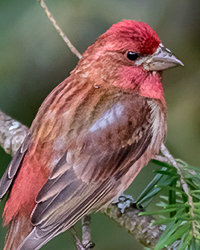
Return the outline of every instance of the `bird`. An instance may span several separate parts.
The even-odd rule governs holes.
[[[87,49],[83,54],[77,65],[67,78],[54,88],[41,105],[35,118],[32,123],[27,136],[8,166],[0,181],[0,199],[10,192],[3,213],[3,226],[7,226],[7,233],[5,241],[4,250],[28,250],[39,249],[54,237],[70,228],[84,216],[106,207],[126,190],[144,166],[158,153],[166,135],[167,127],[167,110],[162,83],[163,70],[184,64],[164,46],[156,32],[147,24],[141,21],[123,20],[113,25],[92,44]]]

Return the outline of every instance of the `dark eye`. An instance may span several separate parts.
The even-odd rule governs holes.
[[[131,51],[130,50],[127,54],[127,58],[132,61],[135,61],[139,56],[139,54]]]

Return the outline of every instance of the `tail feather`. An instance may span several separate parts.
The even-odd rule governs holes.
[[[30,218],[23,217],[16,215],[10,222],[8,226],[8,228],[6,236],[4,248],[3,250],[17,250],[18,247],[25,238],[31,231],[33,228],[32,224],[31,226]]]

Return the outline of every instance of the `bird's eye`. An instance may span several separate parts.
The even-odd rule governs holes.
[[[132,61],[135,61],[139,56],[139,54],[131,51],[128,51],[127,54],[127,58]]]

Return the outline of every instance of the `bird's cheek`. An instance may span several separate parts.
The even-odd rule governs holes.
[[[121,66],[123,67],[119,68],[118,73],[119,77],[118,77],[117,81],[115,81],[113,85],[124,89],[130,89],[139,90],[139,85],[140,87],[141,82],[143,82],[146,77],[147,73],[142,69],[142,67],[123,66]]]

